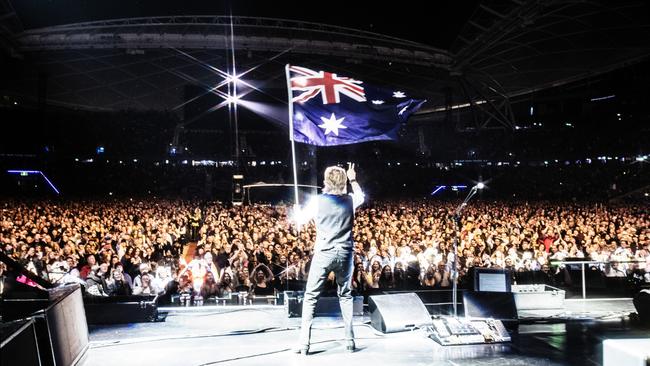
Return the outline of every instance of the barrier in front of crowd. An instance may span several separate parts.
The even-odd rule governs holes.
[[[235,305],[278,305],[279,300],[280,300],[278,295],[267,295],[263,296],[251,294],[247,292],[233,292],[226,296],[222,297],[211,296],[206,298],[199,296],[192,297],[188,294],[173,295],[171,298],[171,305],[187,306],[220,305],[220,306]]]
[[[589,260],[585,261],[573,261],[575,260],[557,261],[551,260],[550,263],[553,266],[565,266],[580,265],[581,278],[582,298],[586,300],[586,290],[587,286],[586,275],[586,266],[589,266],[591,268],[594,266],[598,267],[599,273],[603,273],[600,267],[604,266],[611,265],[611,263],[645,263],[645,260],[632,260],[598,261]],[[627,271],[621,271],[626,275],[621,277],[626,279],[627,275]]]
[[[539,270],[513,271],[511,280],[513,284],[524,285],[528,284],[547,285],[564,288],[571,287],[573,283],[580,283],[582,298],[586,298],[587,288],[619,292],[630,290],[638,290],[637,287],[650,288],[650,282],[643,283],[634,285],[627,273],[620,277],[608,277],[602,268],[614,262],[621,263],[646,263],[641,260],[617,261],[577,261],[565,260],[550,262],[552,268],[561,268],[565,270],[558,273],[546,272]],[[190,306],[217,305],[221,306],[236,305],[246,306],[253,305],[284,305],[284,287],[274,295],[255,295],[245,291],[235,291],[224,297],[211,297],[203,298],[199,296],[181,295],[176,294],[171,296],[171,306]],[[368,296],[375,294],[383,294],[407,292],[415,292],[419,294],[428,310],[433,314],[446,315],[453,302],[450,288],[438,287],[429,288],[425,287],[415,288],[391,288],[369,289],[356,295],[363,295],[367,304]],[[460,288],[470,289],[471,278],[461,278]],[[288,286],[291,290],[298,291],[304,290],[304,281],[293,281],[302,283]]]

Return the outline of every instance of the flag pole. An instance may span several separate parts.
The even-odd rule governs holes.
[[[293,117],[293,95],[291,87],[290,72],[290,64],[285,64],[285,70],[287,85],[288,100],[289,134],[291,143],[292,161],[293,175],[294,195],[295,201],[294,206],[296,209],[299,205],[299,197],[297,177],[296,157],[294,136]],[[286,265],[285,269],[286,275],[286,290],[289,291],[289,254],[286,257]],[[285,291],[285,296],[284,300],[286,305],[288,300]],[[296,229],[300,232],[300,226]]]
[[[299,203],[299,194],[298,189],[296,160],[295,145],[294,137],[293,118],[293,96],[291,88],[290,73],[290,65],[286,63],[285,69],[287,84],[288,99],[289,127],[289,132],[291,144],[292,159],[293,175],[294,193],[295,205],[297,206]]]

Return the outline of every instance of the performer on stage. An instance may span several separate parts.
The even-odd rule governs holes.
[[[354,210],[364,202],[364,195],[360,186],[356,181],[356,173],[354,169],[354,164],[348,164],[347,172],[342,168],[335,166],[328,167],[325,171],[323,193],[317,196],[303,209],[295,208],[294,217],[299,227],[314,218],[316,226],[316,241],[303,300],[302,321],[299,343],[295,350],[296,353],[309,354],[311,331],[317,301],[330,273],[335,273],[339,299],[345,329],[346,349],[351,352],[355,351],[354,334],[352,325],[353,307],[353,299],[351,295],[351,280],[353,269],[353,238],[352,233],[354,214]],[[347,183],[349,179],[353,193],[347,194]]]

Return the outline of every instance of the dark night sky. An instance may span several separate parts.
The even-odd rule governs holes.
[[[309,21],[349,27],[393,36],[423,43],[444,49],[448,49],[463,25],[472,14],[477,5],[477,0],[453,1],[449,0],[432,2],[426,1],[395,2],[373,1],[329,1],[325,2],[311,1],[253,1],[235,0],[229,1],[189,0],[12,0],[11,1],[26,29],[54,25],[106,19],[170,15],[219,15],[228,14],[231,2],[233,15],[265,17]]]

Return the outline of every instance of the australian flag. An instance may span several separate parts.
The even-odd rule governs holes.
[[[293,135],[294,141],[313,145],[324,146],[342,145],[379,140],[396,140],[400,125],[405,123],[411,114],[417,111],[426,100],[412,99],[405,92],[395,89],[380,88],[358,80],[323,71],[316,71],[303,67],[287,65],[289,82],[293,107]]]

